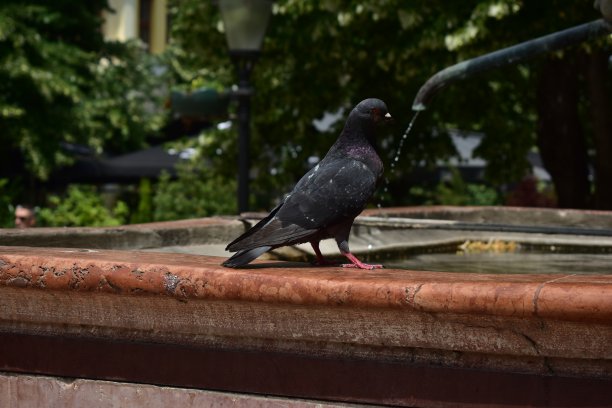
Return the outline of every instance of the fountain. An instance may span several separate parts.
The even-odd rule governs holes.
[[[231,270],[220,266],[223,245],[246,226],[234,216],[106,228],[48,228],[0,231],[0,373],[0,385],[11,388],[13,397],[24,387],[43,399],[48,388],[61,388],[63,395],[86,392],[127,392],[134,383],[173,386],[181,388],[150,388],[147,395],[157,399],[160,392],[191,393],[217,401],[236,397],[255,404],[258,394],[336,401],[418,406],[516,405],[604,405],[612,388],[612,272],[585,276],[570,270],[555,274],[497,274],[431,272],[387,268],[376,272],[314,267],[295,261],[308,255],[303,248],[292,248],[275,256],[293,261],[260,260],[247,269]],[[545,209],[444,207],[370,209],[356,220],[350,243],[362,256],[400,249],[414,251],[493,238],[508,242],[612,248],[612,213]]]
[[[283,261],[262,259],[243,269],[233,270],[221,267],[224,243],[246,229],[254,214],[243,217],[222,217],[106,228],[40,228],[28,230],[0,230],[0,390],[0,406],[10,406],[26,400],[33,406],[48,404],[77,407],[79,401],[101,401],[109,395],[121,395],[126,405],[143,406],[165,401],[199,401],[203,404],[232,403],[293,406],[327,406],[333,402],[388,404],[408,406],[606,406],[612,399],[612,265],[594,274],[579,274],[574,265],[554,274],[538,273],[505,274],[437,272],[403,269],[364,271],[314,267],[299,261],[309,258],[308,248],[291,248],[272,254]],[[564,248],[597,248],[604,252],[612,247],[612,212],[484,207],[422,207],[366,210],[354,225],[350,243],[355,252],[371,256],[390,251],[426,252],[438,248],[453,248],[473,242],[496,242]],[[415,102],[417,109],[426,106],[433,92],[451,81],[479,70],[468,62],[427,83]],[[610,26],[600,20],[567,35],[573,39]],[[492,59],[483,58],[489,68],[505,50]]]

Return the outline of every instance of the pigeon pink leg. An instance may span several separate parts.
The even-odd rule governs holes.
[[[343,252],[343,255],[347,257],[352,263],[350,264],[343,264],[340,266],[347,268],[353,268],[368,269],[368,270],[382,268],[384,267],[380,264],[367,264],[363,263],[356,257],[350,252]]]

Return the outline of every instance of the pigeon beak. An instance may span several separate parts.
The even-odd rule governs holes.
[[[391,122],[393,121],[393,117],[389,114],[391,113],[386,113],[384,117],[384,121],[387,122]]]

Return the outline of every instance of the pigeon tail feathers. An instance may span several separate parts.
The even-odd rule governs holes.
[[[261,220],[254,226],[234,240],[227,245],[226,250],[232,252],[241,250],[254,249],[252,248],[240,248],[241,244],[243,241],[259,231],[269,223],[273,218],[281,207],[283,203],[282,202],[274,208],[266,217]]]
[[[227,267],[234,268],[240,267],[245,265],[249,263],[258,257],[272,248],[271,246],[264,246],[248,250],[242,250],[237,252],[223,263],[222,265]]]

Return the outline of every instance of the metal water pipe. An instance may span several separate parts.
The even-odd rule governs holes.
[[[576,44],[601,35],[612,33],[612,0],[598,0],[595,4],[603,14],[603,18],[534,39],[465,61],[446,68],[433,75],[419,90],[414,100],[412,109],[416,111],[425,110],[436,93],[441,89],[454,82],[471,77],[476,74],[507,65],[516,64],[540,54],[557,50]]]

